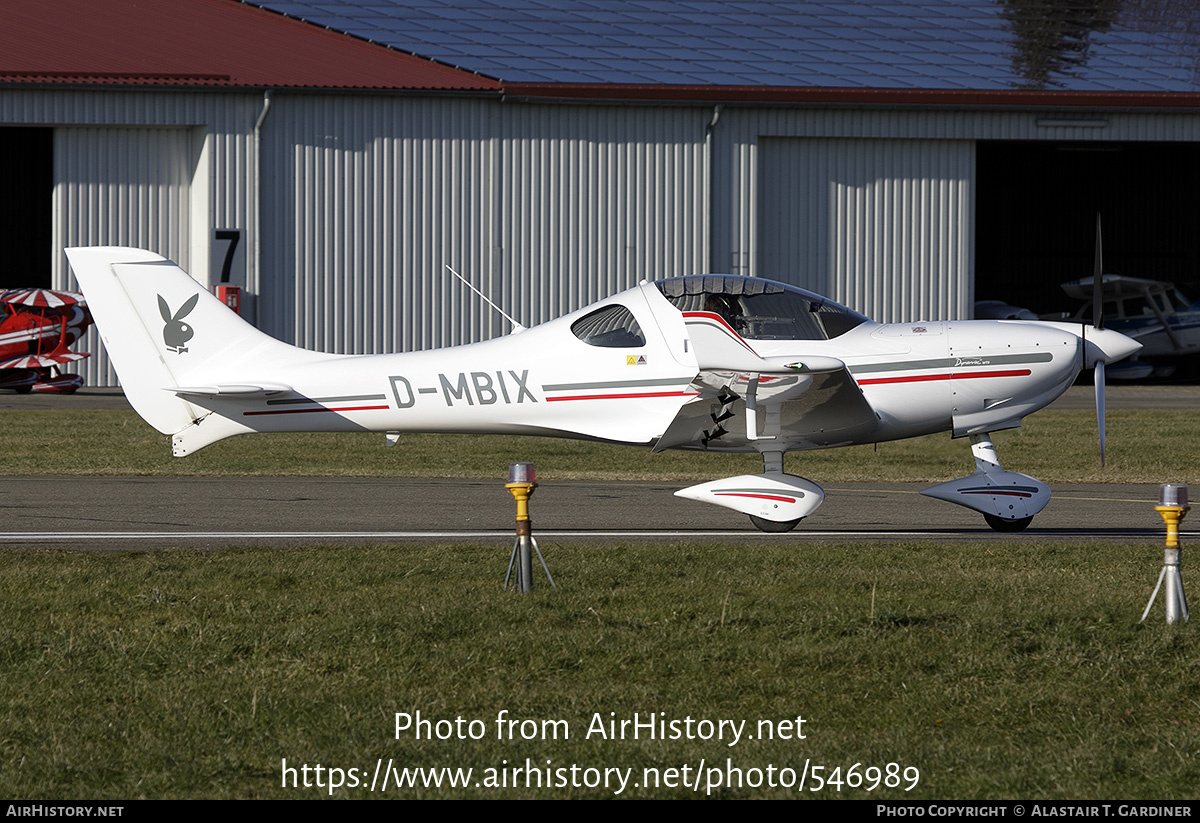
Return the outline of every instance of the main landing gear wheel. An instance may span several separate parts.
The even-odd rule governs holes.
[[[1032,516],[1023,518],[1011,519],[984,513],[984,518],[989,527],[998,532],[1020,532],[1027,528],[1031,522],[1033,518]]]
[[[799,518],[788,521],[774,521],[768,520],[752,515],[748,515],[753,524],[761,531],[769,533],[782,533],[790,531],[796,527],[804,518]]]

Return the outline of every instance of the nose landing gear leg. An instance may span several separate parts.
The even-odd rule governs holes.
[[[1050,489],[1040,481],[1027,475],[1003,470],[989,432],[969,436],[976,467],[974,474],[925,489],[921,494],[955,503],[979,511],[991,529],[1003,532],[1017,532],[1025,529],[1050,500]]]

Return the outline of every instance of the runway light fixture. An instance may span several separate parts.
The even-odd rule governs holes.
[[[534,538],[532,534],[532,522],[529,515],[529,499],[537,487],[535,465],[531,462],[510,463],[506,488],[513,496],[517,504],[516,527],[516,538],[505,579],[503,590],[507,590],[515,565],[516,569],[515,587],[523,593],[528,593],[531,587],[532,575],[532,555],[535,551],[552,588],[557,588]]]
[[[1190,509],[1188,501],[1188,486],[1169,483],[1160,485],[1160,501],[1156,510],[1162,517],[1167,527],[1166,547],[1164,553],[1164,564],[1153,592],[1141,618],[1141,623],[1146,619],[1160,589],[1165,587],[1166,623],[1188,622],[1189,614],[1180,572],[1181,550],[1179,539],[1179,524]]]

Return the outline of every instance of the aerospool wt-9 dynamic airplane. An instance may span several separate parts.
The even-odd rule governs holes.
[[[1014,427],[1066,391],[1082,368],[1096,368],[1100,416],[1103,420],[1103,364],[1132,355],[1141,346],[1115,331],[1063,322],[942,321],[882,324],[816,294],[770,280],[728,275],[683,276],[642,284],[545,324],[479,343],[423,352],[350,356],[307,351],[271,338],[244,321],[173,263],[151,252],[127,248],[76,248],[66,251],[129,401],[147,422],[172,438],[174,456],[185,456],[229,436],[253,432],[378,431],[392,442],[402,432],[491,433],[555,436],[646,446],[762,454],[765,471],[691,486],[677,495],[745,512],[759,529],[785,532],[818,508],[825,494],[813,481],[783,472],[784,452],[880,442],[946,431],[970,439],[977,471],[922,492],[979,511],[994,530],[1023,529],[1048,501],[1051,490],[1037,479],[1001,468],[989,433]]]

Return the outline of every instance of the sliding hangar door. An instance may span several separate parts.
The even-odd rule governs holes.
[[[972,318],[974,300],[1001,300],[1042,314],[1077,309],[1059,286],[1064,282],[1092,275],[1097,214],[1102,215],[1105,272],[1172,281],[1192,297],[1200,292],[1200,203],[1194,195],[1200,182],[1200,143],[792,138],[765,137],[758,140],[755,274],[798,284],[838,300],[883,322]]]

